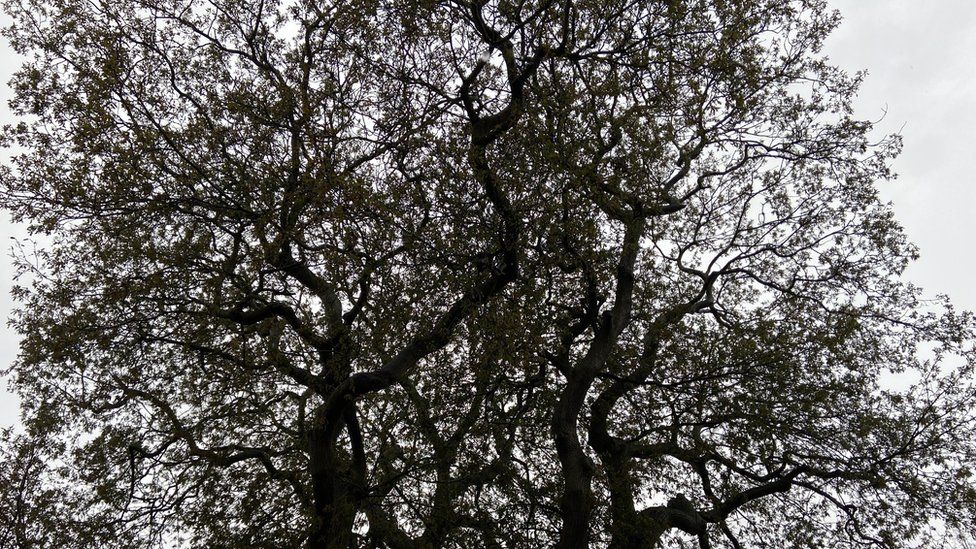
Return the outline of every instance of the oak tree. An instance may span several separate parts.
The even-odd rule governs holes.
[[[973,319],[941,298],[927,299],[901,275],[916,253],[878,193],[900,144],[896,136],[880,137],[850,109],[861,78],[830,65],[820,48],[840,17],[820,0],[4,0],[8,40],[26,60],[12,82],[19,123],[6,128],[2,140],[14,153],[0,176],[0,203],[42,243],[19,256],[20,306],[12,321],[23,336],[19,360],[7,370],[23,402],[24,433],[5,437],[0,540],[14,547],[715,547],[915,547],[967,541],[975,529]]]

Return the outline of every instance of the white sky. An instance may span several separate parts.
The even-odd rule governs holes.
[[[976,2],[967,0],[832,0],[833,5],[844,13],[844,24],[828,41],[827,52],[836,64],[850,71],[866,69],[870,72],[855,107],[857,116],[876,120],[888,111],[880,127],[881,132],[902,131],[906,148],[894,165],[901,178],[883,187],[884,196],[893,202],[898,217],[912,240],[921,248],[922,258],[909,269],[908,278],[932,294],[947,293],[960,308],[976,310],[976,288],[970,281],[976,262],[969,254],[976,231],[976,193],[972,173],[976,161]],[[5,104],[10,94],[5,84],[18,63],[4,42],[0,47],[0,122],[12,120]],[[13,307],[9,294],[13,276],[8,253],[0,253],[0,317],[7,318]],[[0,427],[17,422],[17,402],[0,381]],[[0,365],[9,365],[16,355],[16,336],[4,325],[0,325]],[[0,214],[0,252],[8,252],[11,237],[21,234]]]
[[[969,254],[976,231],[976,188],[972,170],[976,165],[976,3],[971,0],[832,0],[846,18],[840,29],[829,39],[827,51],[836,64],[850,70],[867,69],[869,73],[856,104],[856,115],[875,120],[887,112],[879,128],[888,132],[901,130],[905,149],[894,165],[900,179],[883,186],[884,196],[894,203],[896,216],[921,251],[921,259],[909,269],[908,278],[930,293],[947,293],[960,308],[976,310],[976,288],[971,271],[976,262]]]

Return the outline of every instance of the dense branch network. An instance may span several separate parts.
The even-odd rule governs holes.
[[[839,19],[821,0],[515,1],[77,1],[8,0],[8,39],[28,59],[14,80],[14,107],[26,122],[5,129],[5,145],[22,147],[0,176],[1,204],[51,245],[20,259],[20,360],[9,370],[25,405],[25,432],[4,437],[0,545],[18,547],[576,547],[653,548],[681,542],[707,547],[919,546],[947,536],[966,541],[973,530],[973,320],[941,300],[925,300],[900,274],[916,254],[876,192],[899,145],[896,136],[872,142],[871,124],[855,119],[849,106],[860,81],[829,65],[818,50]],[[885,384],[891,372],[915,380],[905,389]]]

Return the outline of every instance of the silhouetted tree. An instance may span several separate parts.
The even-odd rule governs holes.
[[[900,275],[915,253],[876,190],[900,144],[896,137],[870,141],[871,124],[854,118],[849,106],[860,81],[827,63],[818,49],[839,18],[820,0],[352,0],[333,2],[254,0],[5,0],[9,40],[28,59],[13,81],[20,124],[6,129],[6,145],[20,147],[0,179],[1,203],[46,243],[20,259],[20,359],[10,370],[24,405],[25,435],[7,442],[11,461],[0,470],[5,494],[29,477],[19,501],[60,509],[33,533],[41,546],[226,547],[615,547],[913,547],[971,535],[974,521],[973,320],[941,299],[925,300]]]

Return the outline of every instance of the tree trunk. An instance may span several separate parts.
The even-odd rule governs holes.
[[[558,455],[562,468],[564,488],[560,503],[562,523],[558,545],[559,549],[582,548],[589,547],[589,525],[593,504],[592,486],[593,464],[582,448],[577,430],[578,422],[578,413],[590,381],[575,375],[570,379],[554,414],[552,428]]]
[[[314,512],[307,545],[307,549],[346,549],[352,546],[352,533],[355,515],[355,508],[350,496],[348,483],[344,481],[340,465],[333,442],[334,438],[328,432],[320,413],[316,413],[315,425],[310,430],[307,437],[309,450],[309,468],[312,484],[313,506]]]

